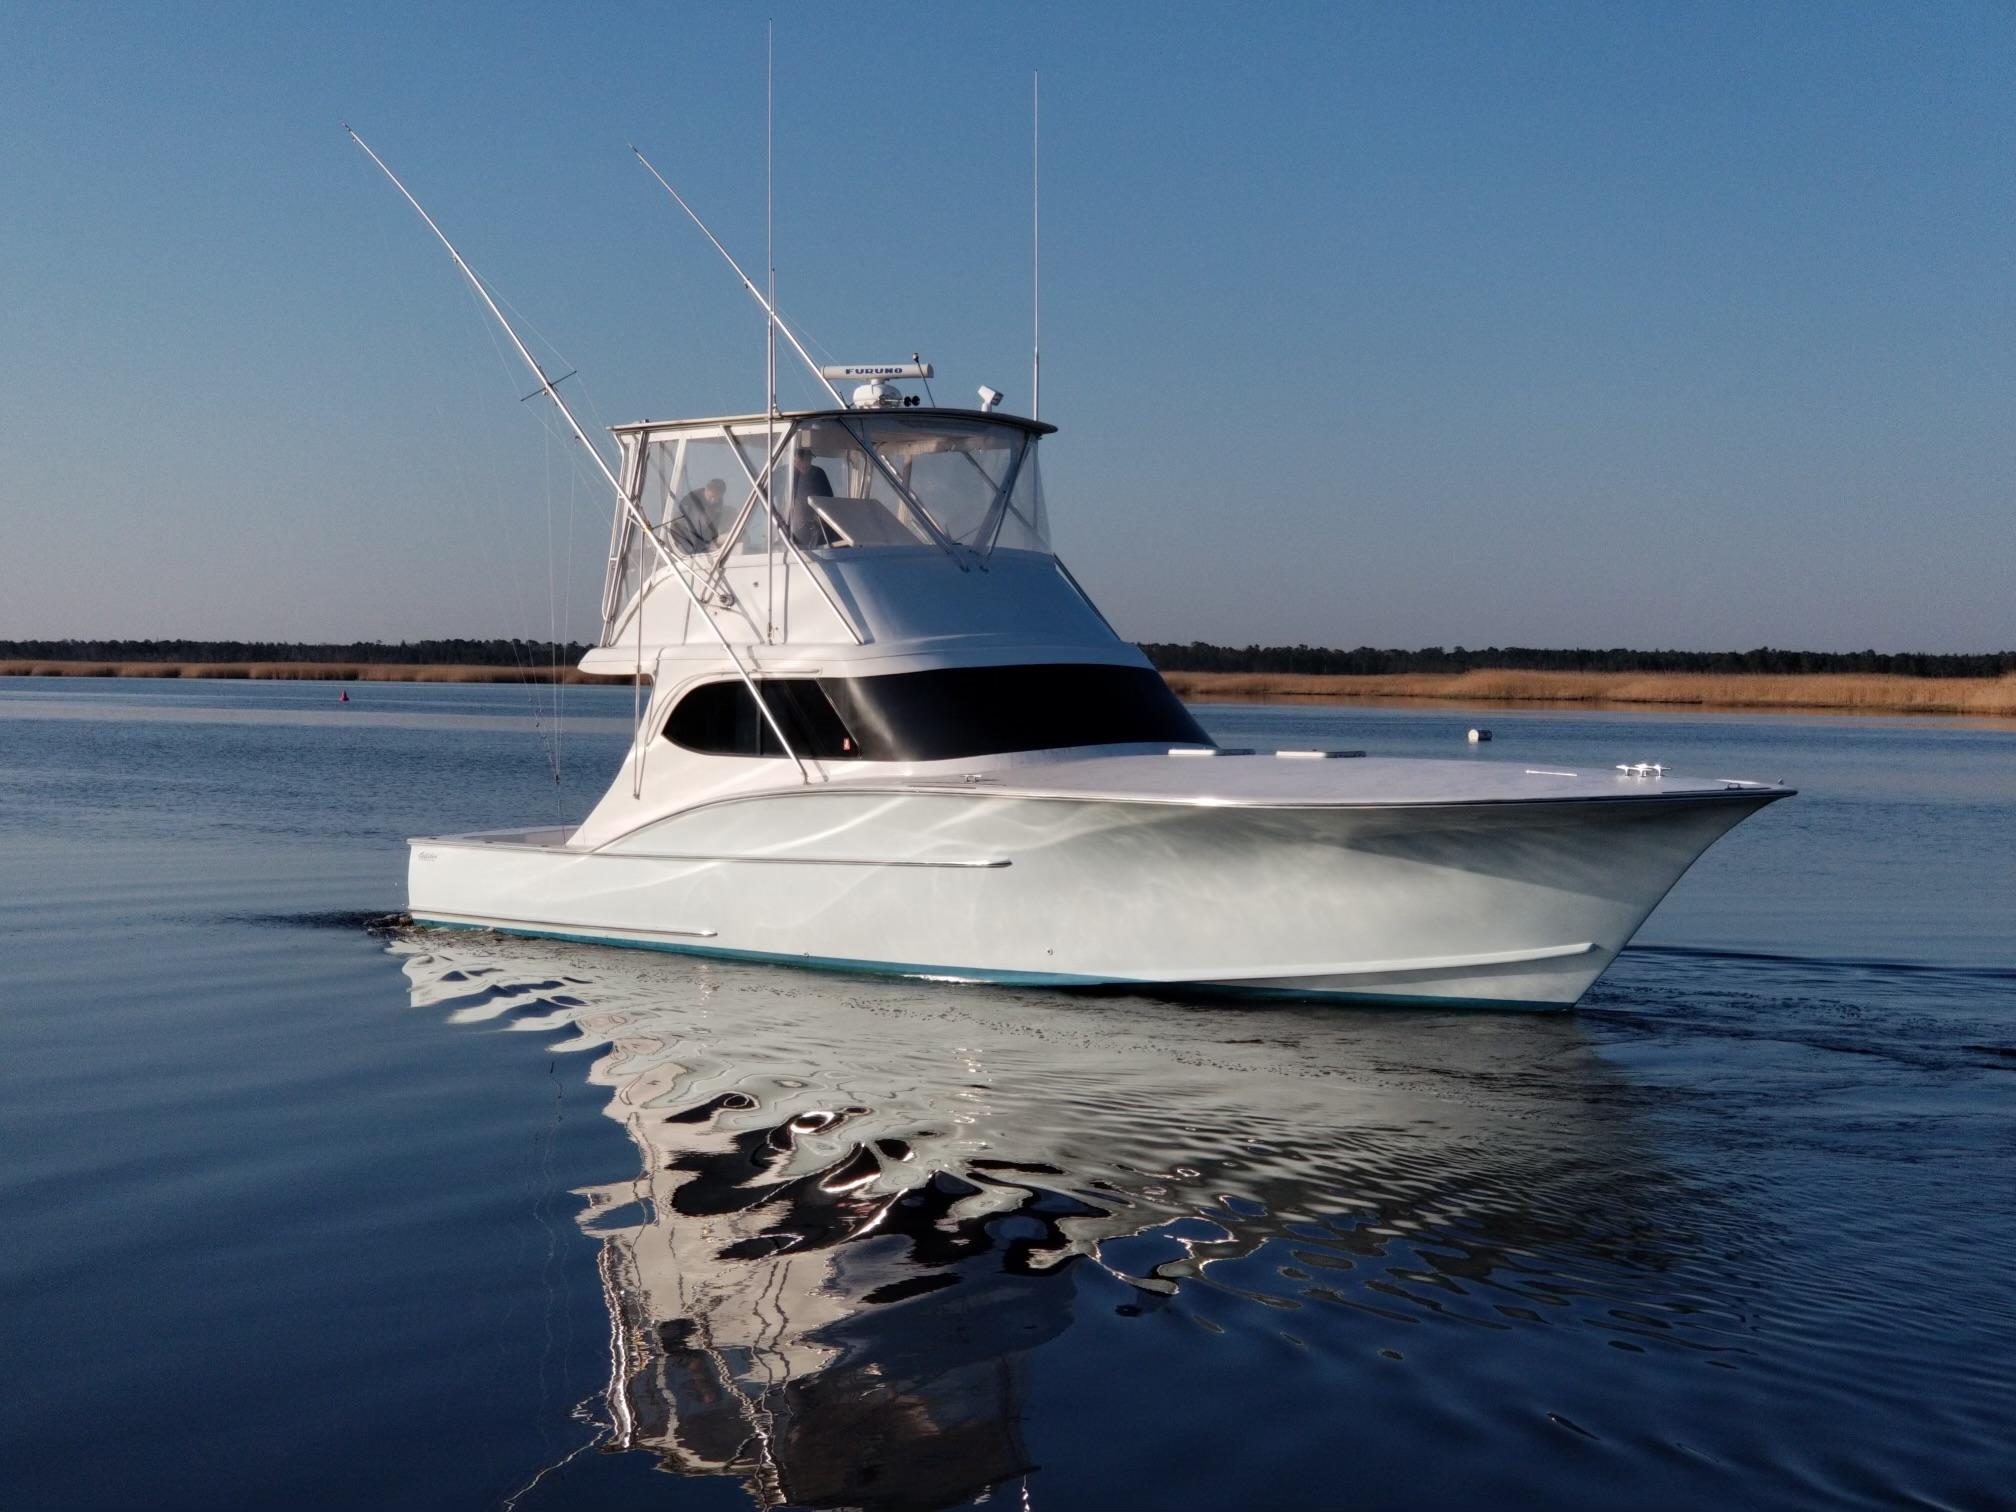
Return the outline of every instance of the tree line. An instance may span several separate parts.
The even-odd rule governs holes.
[[[331,663],[495,666],[538,665],[578,662],[590,647],[577,643],[559,643],[514,639],[473,639],[451,638],[396,642],[294,643],[259,641],[171,639],[159,640],[0,640],[0,658],[85,661],[228,663],[236,662]]]
[[[1455,673],[1476,669],[1588,672],[1853,673],[1941,677],[1994,677],[2016,672],[2016,650],[1987,653],[1820,652],[1766,647],[1742,651],[1699,652],[1674,650],[1426,647],[1337,649],[1304,645],[1232,647],[1196,643],[1142,643],[1142,649],[1162,671],[1383,675],[1403,673]],[[512,639],[448,638],[397,642],[304,643],[224,640],[0,640],[0,658],[108,662],[252,662],[528,666],[578,663],[588,645]]]
[[[1410,673],[1458,673],[1475,669],[1604,672],[1772,673],[1777,674],[1849,673],[1944,677],[1995,677],[2016,672],[2016,651],[1959,654],[1802,651],[1768,647],[1742,651],[1697,652],[1672,650],[1596,649],[1556,649],[1520,647],[1389,649],[1363,647],[1347,650],[1304,645],[1227,647],[1196,641],[1188,644],[1142,643],[1142,650],[1163,671],[1375,675]]]

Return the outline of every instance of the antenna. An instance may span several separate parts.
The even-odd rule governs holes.
[[[765,145],[766,195],[766,251],[768,307],[774,311],[776,275],[774,246],[774,20],[766,21],[766,122]],[[778,414],[775,350],[775,324],[773,320],[766,322],[766,358],[767,414],[774,418]]]
[[[619,505],[654,548],[661,563],[671,571],[700,617],[708,624],[788,757],[797,765],[803,780],[810,782],[810,775],[719,625],[653,530],[646,515],[619,481],[599,449],[594,446],[554,384],[498,306],[486,286],[413,195],[377,154],[345,123],[344,130],[398,190],[436,236],[539,381],[539,392],[544,392],[561,413],[575,437],[588,452],[615,495]],[[638,625],[641,644],[642,622],[640,601]]]
[[[774,460],[777,452],[776,423],[778,418],[775,329],[775,320],[766,320],[766,456],[772,459],[762,482],[766,509],[766,618],[765,641],[774,642],[776,623],[775,589],[777,580],[777,513],[774,503]],[[766,21],[766,113],[765,132],[766,250],[768,302],[771,309],[775,309],[774,198],[774,18]]]
[[[1032,71],[1032,378],[1031,419],[1040,418],[1040,71]]]
[[[824,376],[791,329],[776,313],[773,305],[755,285],[719,240],[653,164],[632,144],[631,151],[702,232],[728,264],[747,292],[757,301],[777,330],[783,334],[794,350],[824,386],[838,408],[847,407],[839,392]]]

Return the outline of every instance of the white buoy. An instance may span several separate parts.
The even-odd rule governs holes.
[[[1468,742],[1472,744],[1491,741],[1493,735],[1489,729],[1471,728],[1467,736]]]

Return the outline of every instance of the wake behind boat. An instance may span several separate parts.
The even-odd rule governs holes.
[[[1256,989],[1345,998],[1555,1007],[1577,1002],[1692,862],[1738,821],[1791,791],[1781,786],[1631,769],[1377,759],[1346,751],[1229,751],[1211,741],[1140,651],[1113,630],[1052,549],[1037,454],[1052,425],[1001,413],[989,388],[978,411],[927,404],[898,385],[929,381],[928,363],[821,369],[738,266],[735,273],[826,388],[832,408],[616,427],[612,469],[465,261],[427,219],[600,469],[616,497],[601,632],[582,669],[650,681],[629,754],[608,793],[580,825],[414,839],[408,880],[415,922],[726,956],[980,981]]]

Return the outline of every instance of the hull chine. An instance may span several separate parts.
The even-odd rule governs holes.
[[[1226,996],[1398,1006],[1471,1007],[1497,1009],[1566,1009],[1608,963],[1611,956],[1589,942],[1428,962],[1371,962],[1246,974],[1220,969],[1192,973],[1094,974],[753,950],[721,944],[716,930],[627,930],[509,918],[459,915],[417,911],[411,918],[416,927],[486,932],[580,944],[637,949],[743,963],[786,966],[855,975],[893,977],[958,984],[1049,989],[1095,989],[1192,996]],[[1493,968],[1556,961],[1578,963],[1568,974],[1516,984]]]

